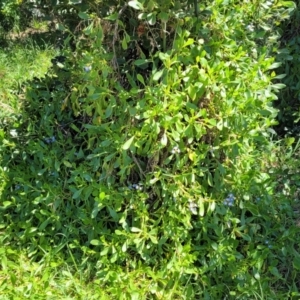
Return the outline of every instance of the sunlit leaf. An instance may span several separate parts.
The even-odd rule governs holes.
[[[122,147],[123,150],[128,150],[130,147],[134,139],[134,136],[132,136],[129,140],[128,139]]]
[[[143,6],[142,3],[138,2],[140,1],[134,0],[132,0],[128,2],[128,5],[137,10],[143,10]]]

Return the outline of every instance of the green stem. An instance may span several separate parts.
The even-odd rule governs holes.
[[[194,7],[195,15],[197,18],[199,13],[198,8],[198,1],[196,0],[194,0]]]

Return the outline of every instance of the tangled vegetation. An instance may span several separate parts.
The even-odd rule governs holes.
[[[278,111],[274,103],[285,91],[283,64],[292,56],[282,48],[282,32],[297,9],[293,1],[173,1],[149,0],[113,1],[108,4],[96,1],[11,1],[1,1],[3,18],[2,27],[5,50],[0,53],[1,76],[0,166],[0,294],[6,299],[53,299],[58,297],[76,299],[227,299],[296,299],[300,296],[299,211],[298,137],[288,137],[278,140],[274,128]],[[31,28],[18,32],[22,26]]]

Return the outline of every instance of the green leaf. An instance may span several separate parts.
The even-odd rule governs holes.
[[[80,198],[79,197],[81,194],[84,188],[81,188],[75,192],[72,197],[74,199]]]
[[[70,126],[72,129],[79,133],[81,133],[81,131],[75,124],[71,123]]]
[[[154,72],[153,79],[155,81],[157,81],[162,77],[164,70],[161,70],[157,71],[155,74]]]
[[[137,10],[143,10],[143,6],[141,2],[140,4],[140,2],[135,0],[132,0],[128,2],[128,5],[133,8]]]
[[[215,126],[217,125],[217,121],[214,119],[206,119],[205,121],[210,124],[210,125]]]
[[[139,60],[135,60],[134,63],[136,66],[141,66],[146,64],[150,61],[146,59],[137,59]]]
[[[170,55],[166,54],[168,53],[160,52],[159,54],[159,58],[163,61],[171,60],[170,59]]]
[[[131,231],[134,232],[141,232],[142,230],[136,227],[131,227]]]
[[[12,206],[12,202],[10,201],[3,201],[3,207],[5,207],[5,208],[10,206],[11,204]]]
[[[296,9],[297,7],[296,3],[293,1],[280,1],[279,4],[280,5],[282,6],[291,8]]]
[[[118,221],[118,215],[115,210],[111,209],[113,208],[108,207],[108,209],[110,213],[110,214],[114,220],[114,221]]]
[[[277,278],[282,278],[282,275],[281,275],[276,267],[270,267],[269,269],[271,273],[272,274]]]
[[[127,242],[125,242],[122,246],[122,252],[126,252],[127,250]]]
[[[137,74],[137,78],[145,87],[145,83],[143,78],[141,74]]]
[[[199,205],[199,214],[202,218],[203,217],[205,213],[204,203],[202,200]]]
[[[86,20],[88,20],[90,18],[88,14],[83,12],[79,12],[78,15],[81,19]]]
[[[207,179],[209,186],[211,186],[212,188],[213,184],[213,180],[212,176],[210,172],[209,171],[207,175]]]
[[[186,47],[193,44],[194,43],[194,39],[190,38],[188,38],[188,40],[184,43],[183,47]]]
[[[118,12],[117,12],[115,13],[114,13],[110,15],[109,16],[104,18],[104,19],[114,21],[118,19]]]
[[[159,13],[158,18],[164,22],[167,22],[169,19],[169,14],[165,12],[163,12],[163,11]]]
[[[65,160],[63,160],[64,165],[69,168],[72,168],[73,167],[71,163]]]
[[[295,269],[300,271],[300,256],[296,256],[293,261],[293,265]]]
[[[127,50],[128,47],[127,42],[125,36],[122,41],[122,48],[123,50]]]
[[[63,24],[59,24],[61,23],[57,24],[56,25],[56,29],[60,31],[65,31],[66,29]]]
[[[91,218],[93,219],[98,215],[99,209],[97,204],[93,209],[91,214]]]
[[[268,70],[274,69],[280,67],[282,63],[280,62],[277,62],[273,63],[270,67],[269,65]]]
[[[240,233],[241,237],[245,240],[249,242],[250,240],[251,242],[251,238],[248,234]]]
[[[146,19],[151,26],[155,25],[156,23],[156,15],[155,13],[151,13],[147,15]]]
[[[209,210],[211,212],[213,212],[215,210],[216,206],[216,205],[215,201],[213,201],[209,203],[208,211]]]
[[[107,254],[110,248],[111,247],[105,247],[100,253],[101,256],[103,256]]]
[[[134,135],[133,138],[132,136],[129,140],[128,139],[122,147],[123,150],[128,150],[130,147],[134,139]]]
[[[98,240],[94,239],[90,241],[90,244],[96,246],[100,245],[102,243]]]
[[[168,142],[167,136],[166,133],[164,133],[161,139],[161,142],[162,146],[166,146]]]
[[[101,200],[105,199],[106,195],[105,192],[100,192],[99,197],[100,201]]]
[[[287,137],[289,138],[285,138],[284,141],[287,147],[288,146],[289,147],[290,146],[295,142],[295,138],[293,137]]]

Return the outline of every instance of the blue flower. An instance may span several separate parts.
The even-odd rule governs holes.
[[[234,204],[235,197],[234,196],[231,192],[226,199],[225,199],[223,203],[225,204],[223,205],[229,206],[233,206]]]
[[[45,143],[50,144],[55,142],[56,140],[56,139],[53,135],[52,137],[46,138],[44,139]]]
[[[133,189],[136,190],[140,190],[141,191],[143,189],[141,184],[131,184],[133,185],[129,185],[128,187],[131,191]]]
[[[268,248],[272,248],[272,246],[269,241],[270,240],[266,240],[265,243],[268,247]]]
[[[90,72],[92,68],[91,66],[84,66],[83,68],[85,72]]]

